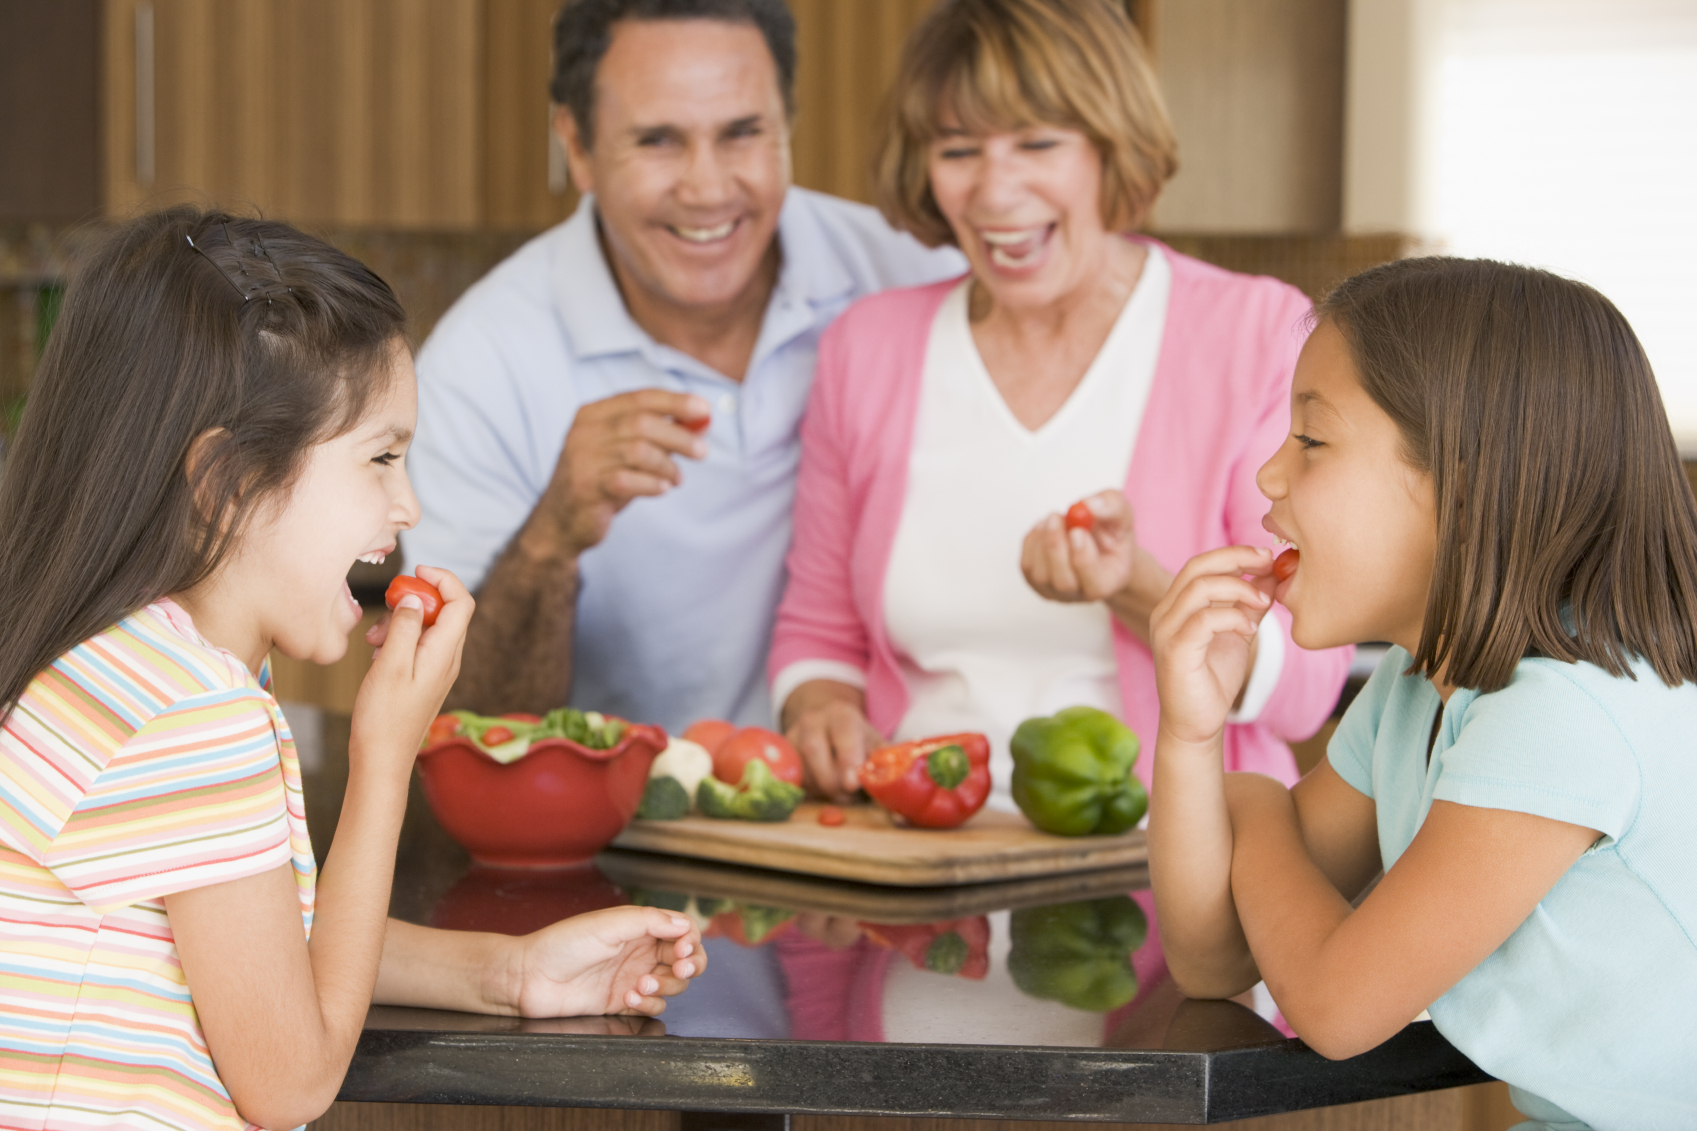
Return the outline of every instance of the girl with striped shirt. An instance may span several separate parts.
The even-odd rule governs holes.
[[[658,1012],[706,963],[690,923],[656,908],[621,907],[574,918],[523,938],[430,930],[384,919],[414,752],[455,677],[473,599],[449,571],[419,567],[446,602],[431,628],[411,597],[367,637],[379,650],[354,706],[346,800],[321,875],[309,845],[293,741],[267,685],[269,651],[327,664],[341,657],[360,613],[343,580],[352,561],[387,554],[420,514],[403,466],[417,408],[402,309],[385,283],[359,263],[286,225],[176,207],[117,229],[73,279],[0,486],[0,1127],[293,1128],[322,1114],[336,1094],[372,1001],[537,1016]]]

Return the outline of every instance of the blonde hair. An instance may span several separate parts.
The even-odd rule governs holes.
[[[1080,130],[1094,145],[1102,158],[1101,209],[1104,226],[1113,232],[1133,229],[1146,218],[1163,185],[1177,169],[1176,144],[1162,97],[1134,25],[1114,0],[943,0],[912,33],[903,49],[898,74],[883,108],[874,171],[874,198],[887,220],[931,246],[957,242],[931,193],[928,148],[940,131],[940,117],[946,107],[972,132],[986,132],[1042,123]]]

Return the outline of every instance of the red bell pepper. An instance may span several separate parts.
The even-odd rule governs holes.
[[[861,923],[862,930],[876,943],[902,952],[917,969],[974,979],[984,979],[989,969],[990,926],[986,917],[980,915],[946,922],[917,925],[894,925]]]
[[[874,752],[859,770],[860,783],[876,802],[916,826],[937,829],[956,828],[983,807],[990,790],[989,743],[983,734],[968,733],[936,737],[885,747]]]

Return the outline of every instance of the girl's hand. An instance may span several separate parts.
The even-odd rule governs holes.
[[[445,601],[435,624],[425,629],[419,599],[410,595],[367,633],[366,639],[379,647],[354,703],[351,750],[355,744],[362,751],[393,748],[396,758],[404,756],[407,767],[457,676],[466,632],[476,603],[453,572],[421,565],[417,575],[437,588]]]
[[[1219,735],[1245,681],[1251,661],[1251,645],[1259,623],[1271,606],[1272,553],[1262,548],[1235,545],[1198,555],[1185,565],[1151,616],[1151,637],[1161,709],[1161,730],[1186,743],[1206,743]]]
[[[707,966],[698,928],[686,918],[654,907],[621,906],[574,916],[514,941],[513,968],[503,974],[509,982],[499,996],[516,1004],[521,1017],[555,1017],[621,1014],[659,1015],[665,1009],[665,998],[682,992]]]
[[[1022,545],[1021,568],[1029,585],[1043,598],[1063,602],[1105,601],[1118,621],[1140,639],[1149,641],[1149,614],[1167,591],[1173,577],[1136,541],[1134,514],[1122,492],[1108,489],[1081,501],[1094,518],[1090,529],[1068,529],[1061,514],[1052,514],[1032,528]]]

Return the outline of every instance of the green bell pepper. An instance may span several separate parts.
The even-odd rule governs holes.
[[[1105,1013],[1131,1002],[1139,988],[1130,955],[1144,943],[1149,925],[1140,907],[1127,896],[1116,897],[1013,911],[1010,924],[1011,947],[1007,969],[1018,989],[1032,997],[1057,1001],[1076,1009]]]
[[[1052,716],[1024,720],[1010,741],[1014,764],[1010,790],[1018,807],[1038,829],[1057,835],[1117,834],[1135,826],[1147,810],[1147,792],[1131,771],[1139,752],[1139,740],[1124,724],[1105,711],[1083,706],[1066,708]]]

